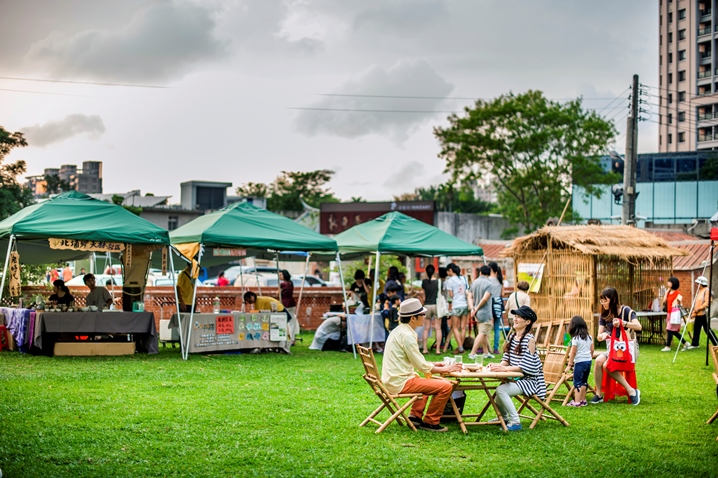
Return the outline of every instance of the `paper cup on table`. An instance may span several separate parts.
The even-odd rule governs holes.
[[[462,364],[463,362],[463,356],[461,355],[455,355],[454,358],[454,363]]]
[[[483,366],[483,356],[479,354],[478,353],[475,357],[474,362],[479,368],[482,368]]]
[[[455,363],[453,358],[447,356],[443,358],[443,363],[446,365],[451,365]]]

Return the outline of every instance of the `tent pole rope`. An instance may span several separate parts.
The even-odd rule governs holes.
[[[374,279],[375,283],[372,293],[372,302],[370,305],[370,348],[372,348],[373,342],[374,316],[374,308],[376,301],[377,295],[377,291],[379,283],[378,281],[380,272],[379,268],[380,260],[380,253],[377,249],[376,253],[375,270],[375,275]]]
[[[178,320],[179,332],[181,351],[181,355],[184,359],[184,350],[185,344],[183,334],[182,324],[181,313],[179,306],[179,300],[178,296],[176,280],[174,263],[173,258],[173,250],[172,246],[168,246],[168,250],[170,263],[170,275],[172,283],[175,300],[175,304]]]
[[[298,321],[297,323],[299,326],[299,313],[301,305],[304,288],[305,287],[306,277],[308,273],[308,266],[311,255],[311,253],[307,253],[307,257],[305,263],[305,269],[300,290],[298,301],[295,310],[295,315],[294,319]]]
[[[8,247],[5,261],[3,269],[3,273],[0,285],[0,304],[1,306],[3,294],[5,281],[7,275],[7,271],[9,264],[11,251],[12,251],[13,244],[16,240],[15,235],[10,235],[8,243]]]
[[[198,285],[197,281],[198,277],[194,280],[193,297],[192,302],[190,305],[190,320],[187,333],[187,345],[184,359],[187,360],[188,356],[192,329],[191,324],[192,324],[195,310],[196,298]],[[198,276],[202,257],[203,253],[203,248],[201,244],[200,246],[197,263],[198,269]],[[193,274],[193,267],[191,267],[190,278]],[[193,263],[190,264],[193,266]]]
[[[355,360],[356,358],[356,349],[351,331],[348,325],[348,321],[349,313],[346,291],[344,284],[343,267],[342,269],[340,255],[338,251],[336,255],[336,260],[339,268],[341,285],[344,302],[345,311],[346,317],[346,321],[347,333],[348,337],[351,337],[352,343],[352,347]]]

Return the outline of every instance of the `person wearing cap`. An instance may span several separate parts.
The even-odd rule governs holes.
[[[695,348],[699,346],[700,340],[701,329],[704,329],[709,340],[714,346],[718,346],[718,340],[713,332],[710,328],[708,323],[707,316],[710,304],[710,297],[707,277],[701,276],[694,281],[699,285],[692,314],[694,322],[694,332],[691,344],[691,348]]]
[[[102,311],[104,307],[109,308],[112,303],[112,296],[104,286],[96,286],[96,278],[92,273],[84,274],[83,281],[90,291],[86,298],[86,304],[88,307],[93,305],[97,307],[98,311]]]
[[[492,363],[488,365],[489,370],[497,372],[521,372],[524,376],[520,379],[499,385],[496,390],[496,402],[509,431],[516,431],[522,429],[518,413],[511,397],[522,394],[526,396],[536,395],[543,400],[546,395],[546,386],[541,362],[536,350],[535,338],[530,332],[537,319],[535,312],[529,306],[522,306],[510,312],[514,315],[514,326],[504,345],[504,352],[501,363]]]
[[[423,398],[414,402],[409,419],[420,428],[429,431],[444,432],[449,430],[438,423],[453,389],[452,383],[444,379],[421,378],[417,372],[424,374],[440,374],[461,371],[461,364],[428,363],[419,349],[416,329],[423,325],[427,310],[417,298],[410,298],[401,302],[399,309],[400,324],[390,333],[385,345],[382,372],[382,380],[387,390],[392,394],[405,393],[423,393]],[[424,416],[428,396],[432,396],[431,402]]]

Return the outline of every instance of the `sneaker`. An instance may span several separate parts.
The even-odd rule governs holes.
[[[498,355],[500,353],[498,349],[495,349],[493,352],[493,354]]]
[[[475,354],[469,354],[468,357],[470,360],[476,360],[474,359],[478,356]]]
[[[421,429],[429,431],[438,432],[444,432],[448,431],[448,428],[443,426],[439,424],[430,424],[423,422],[420,426]]]
[[[661,352],[669,352],[671,351],[670,347],[667,347],[667,346],[662,349],[661,348]]]
[[[579,406],[583,407],[588,405],[588,402],[586,400],[582,400],[579,404]]]
[[[636,390],[636,394],[632,396],[629,397],[630,403],[635,406],[636,404],[637,406],[640,402],[640,392],[637,388]]]
[[[496,417],[489,420],[488,419],[488,423],[495,424],[499,424],[500,422],[499,418],[497,417]],[[508,423],[508,419],[505,418],[504,421],[504,423]]]
[[[602,396],[595,395],[588,403],[592,404],[596,404],[603,403],[604,400]]]
[[[699,346],[694,346],[691,344],[690,344],[685,347],[686,350],[690,350],[699,348]]]
[[[465,353],[465,350],[462,348],[460,347],[456,349],[454,353],[458,354],[462,354]]]
[[[410,420],[415,426],[416,427],[420,427],[424,424],[423,420],[415,416],[411,416],[410,414],[409,418],[409,422]]]
[[[577,402],[573,400],[572,400],[565,406],[574,407],[582,407],[581,402]]]
[[[521,424],[517,422],[518,423],[512,423],[507,425],[507,431],[517,431],[522,430],[522,426]]]
[[[483,353],[483,358],[486,359],[493,359],[494,357],[495,356],[489,353],[485,353],[484,355]]]

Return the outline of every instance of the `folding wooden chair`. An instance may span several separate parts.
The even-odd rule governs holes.
[[[362,361],[365,371],[363,377],[381,401],[383,403],[367,417],[360,425],[361,428],[370,422],[380,425],[375,433],[381,433],[391,422],[396,420],[399,425],[407,425],[415,432],[416,428],[406,415],[406,411],[411,408],[416,401],[422,398],[422,393],[393,394],[389,393],[382,382],[380,373],[372,349],[357,345],[357,351]],[[382,422],[375,417],[386,408],[391,415],[386,421]],[[402,406],[396,400],[408,399]]]
[[[522,410],[527,409],[531,411],[534,415],[530,428],[534,428],[538,421],[547,418],[554,419],[560,422],[565,426],[569,426],[569,424],[563,417],[550,407],[551,400],[560,400],[556,395],[560,389],[565,384],[567,376],[565,370],[568,359],[568,347],[560,346],[550,346],[546,354],[544,365],[544,379],[546,383],[547,394],[544,400],[535,395],[523,398],[518,397],[521,404],[518,410],[519,415],[525,418],[532,418],[531,416],[521,415]],[[530,402],[534,400],[540,407],[533,407]],[[544,412],[549,412],[545,418]]]
[[[716,392],[718,395],[718,346],[712,346],[711,349],[713,361],[714,362],[715,372],[713,373],[713,377],[715,381],[716,385]],[[718,409],[707,422],[707,424],[710,424],[718,418]],[[718,436],[717,439],[718,441]]]
[[[543,322],[535,325],[533,329],[533,334],[535,338],[536,342],[536,350],[539,357],[542,362],[544,361],[548,348],[549,341],[551,333],[551,329],[552,325],[550,322]]]

